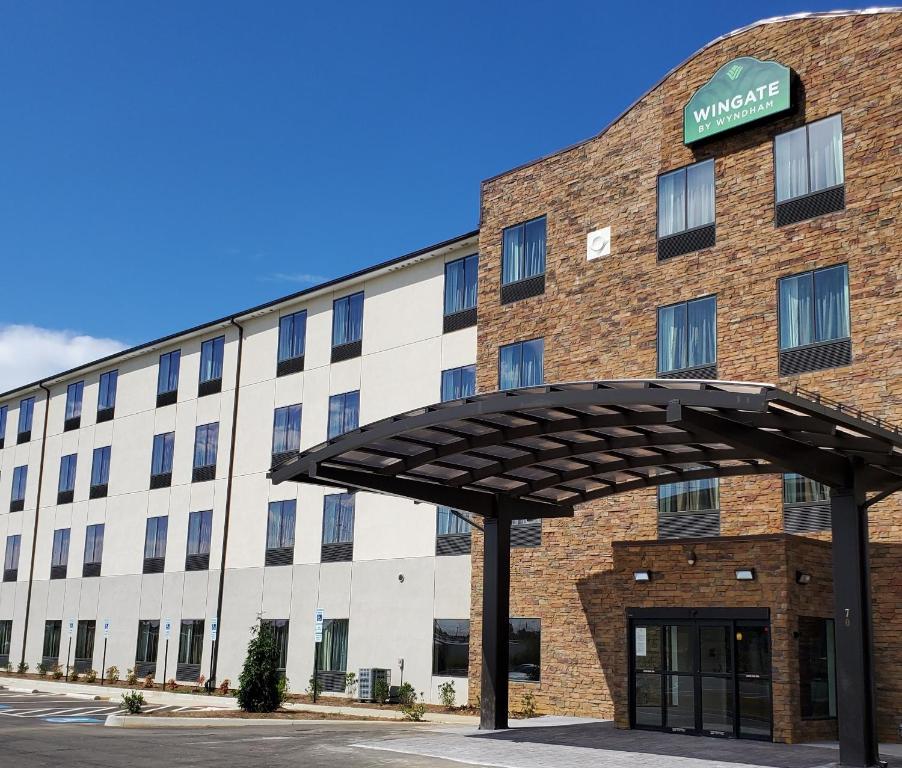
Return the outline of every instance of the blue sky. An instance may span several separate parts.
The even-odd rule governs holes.
[[[307,3],[295,2],[0,1],[0,180],[0,247],[6,278],[0,310],[0,370],[4,363],[4,330],[14,325],[37,326],[69,345],[73,334],[117,344],[135,344],[240,309],[476,228],[479,180],[596,133],[670,69],[712,38],[763,17],[832,7],[819,2],[690,3],[514,2]]]

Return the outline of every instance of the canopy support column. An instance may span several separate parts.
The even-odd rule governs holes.
[[[496,504],[496,515],[484,519],[484,537],[482,612],[482,655],[480,713],[480,729],[485,730],[507,729],[508,725],[509,704],[508,689],[509,642],[510,566],[510,543],[511,517],[508,505],[501,501]]]
[[[838,724],[841,765],[866,768],[878,765],[878,750],[873,660],[871,604],[868,546],[868,516],[864,491],[854,481],[851,488],[834,489],[831,493],[833,577],[834,589]]]

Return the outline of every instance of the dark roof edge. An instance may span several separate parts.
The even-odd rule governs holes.
[[[172,333],[88,362],[64,371],[56,373],[0,393],[0,400],[4,400],[16,393],[35,389],[49,382],[56,382],[80,371],[125,357],[130,357],[144,350],[176,339],[180,337],[195,334],[206,329],[227,325],[242,318],[297,299],[315,292],[321,291],[416,258],[435,250],[455,245],[478,235],[480,230],[476,229],[449,239],[324,282],[302,290],[208,322]]]
[[[716,44],[760,26],[801,19],[867,15],[873,15],[883,13],[902,13],[902,6],[889,6],[852,10],[842,10],[818,12],[805,12],[763,19],[737,29],[711,40],[671,69],[629,105],[598,133],[530,161],[526,162],[484,179],[480,185],[484,185],[498,179],[578,148],[602,136],[643,100],[659,87],[673,74],[697,56]]]

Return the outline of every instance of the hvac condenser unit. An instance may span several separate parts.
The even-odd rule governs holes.
[[[374,702],[377,682],[381,681],[385,683],[386,696],[389,689],[391,672],[389,669],[375,668],[366,668],[364,669],[359,669],[358,680],[358,697],[361,702]]]

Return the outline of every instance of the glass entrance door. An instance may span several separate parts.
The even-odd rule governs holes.
[[[662,620],[651,619],[632,620],[630,629],[631,719],[633,727],[724,737],[771,739],[770,645],[768,621],[710,619]]]

